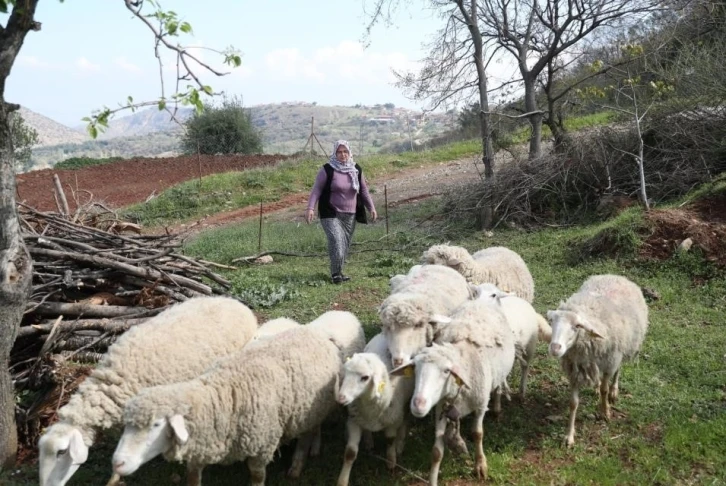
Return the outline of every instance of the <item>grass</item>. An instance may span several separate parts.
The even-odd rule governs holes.
[[[501,419],[485,418],[485,451],[490,465],[490,484],[596,484],[600,485],[681,484],[716,485],[726,483],[726,327],[723,316],[726,311],[726,282],[723,271],[710,268],[710,280],[694,279],[709,265],[696,253],[680,255],[664,262],[636,261],[632,254],[584,259],[573,258],[581,243],[607,229],[627,235],[639,215],[629,213],[614,221],[594,226],[533,232],[497,231],[492,238],[482,233],[419,223],[439,210],[439,201],[431,200],[416,205],[400,206],[390,213],[391,234],[387,240],[383,223],[358,227],[347,269],[353,280],[341,286],[329,284],[324,235],[319,225],[304,225],[268,218],[263,225],[262,249],[296,253],[302,256],[274,256],[274,264],[249,266],[228,272],[237,294],[251,300],[264,320],[285,315],[306,323],[331,308],[353,311],[364,323],[368,338],[378,332],[376,308],[388,292],[388,278],[411,267],[429,244],[450,241],[472,250],[502,244],[522,254],[536,281],[536,309],[542,313],[554,308],[592,274],[615,273],[627,276],[640,285],[657,290],[662,298],[650,303],[650,327],[639,360],[624,367],[621,380],[621,397],[616,409],[623,412],[608,424],[596,419],[597,399],[593,390],[582,391],[575,445],[571,450],[562,447],[567,415],[568,385],[555,360],[548,357],[543,343],[533,364],[527,399],[506,404]],[[388,475],[380,458],[384,453],[381,439],[373,455],[362,452],[353,468],[352,485],[385,486],[421,484],[417,477],[427,478],[432,435],[431,418],[416,421],[396,474]],[[236,257],[257,254],[258,227],[256,222],[207,231],[186,245],[186,253],[229,264]],[[298,485],[334,484],[343,457],[343,418],[337,415],[324,429],[323,458],[310,460]],[[92,485],[106,479],[115,438],[111,435],[92,451],[88,462],[74,477],[73,485]],[[184,474],[183,466],[156,459],[128,479],[127,484],[141,486],[167,484]],[[475,484],[471,473],[473,457],[454,457],[446,453],[440,478],[443,483]],[[245,484],[249,475],[242,463],[209,467],[205,472],[205,484]],[[268,486],[291,484],[283,475],[292,455],[289,447],[282,447],[280,456],[268,467]],[[0,483],[14,486],[33,484],[38,471],[31,464],[13,475],[0,475]],[[520,375],[515,370],[511,388],[515,389]]]
[[[235,209],[251,205],[274,202],[287,195],[297,193],[308,194],[324,159],[302,159],[281,162],[274,167],[267,167],[207,176],[200,181],[188,181],[167,190],[151,201],[130,206],[125,214],[147,225],[158,225],[191,220],[222,211]],[[398,173],[408,168],[448,161],[476,154],[479,146],[476,141],[466,141],[439,147],[430,151],[368,156],[357,159],[363,167],[365,176],[370,179]]]
[[[72,170],[90,166],[108,164],[123,160],[125,160],[121,157],[96,158],[86,157],[72,157],[59,162],[53,166],[56,169],[68,169]]]

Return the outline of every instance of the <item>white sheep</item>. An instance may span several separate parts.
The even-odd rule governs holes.
[[[423,252],[422,261],[429,264],[439,264],[451,267],[463,275],[467,281],[474,284],[491,283],[508,292],[513,293],[531,304],[534,298],[534,281],[526,264],[519,254],[505,247],[492,247],[476,252],[473,256],[463,247],[447,245],[435,245]]]
[[[301,324],[289,318],[283,317],[278,318],[267,321],[260,326],[254,334],[251,341],[247,345],[248,347],[257,345],[270,339],[287,330],[299,327]]]
[[[413,392],[414,381],[407,377],[389,376],[391,362],[385,337],[381,333],[373,337],[362,353],[357,353],[344,364],[344,375],[338,396],[338,403],[347,406],[349,415],[347,422],[347,443],[344,456],[344,461],[336,486],[348,486],[351,469],[356,458],[361,437],[364,431],[376,432],[383,430],[387,440],[387,466],[390,471],[395,468],[398,454],[402,453],[407,430],[407,407]]]
[[[397,291],[389,295],[379,307],[379,314],[384,334],[389,344],[393,366],[398,366],[409,361],[417,351],[432,342],[440,316],[445,317],[457,307],[471,297],[471,290],[464,277],[451,268],[438,265],[426,265],[399,285]]]
[[[335,395],[344,358],[362,350],[365,340],[360,322],[351,313],[335,312],[325,314],[311,323],[282,333],[258,346],[243,350],[219,362],[202,375],[190,381],[148,388],[129,400],[124,411],[125,428],[113,457],[113,468],[118,475],[126,476],[157,455],[163,454],[166,460],[186,461],[190,485],[201,484],[202,469],[208,464],[247,460],[253,486],[262,486],[265,481],[266,469],[280,443],[302,437],[294,454],[289,476],[298,477],[302,469],[307,445],[301,446],[301,442],[310,441],[325,418],[338,406]]]
[[[516,358],[520,364],[521,376],[519,391],[521,397],[525,396],[530,362],[536,353],[538,338],[548,342],[551,337],[551,329],[545,318],[536,312],[529,302],[512,294],[506,293],[493,284],[488,283],[476,286],[476,295],[478,299],[499,307],[504,314],[514,335]]]
[[[224,297],[197,297],[175,305],[124,333],[110,348],[88,378],[83,382],[67,404],[58,411],[59,421],[47,429],[38,442],[40,486],[63,486],[87,459],[89,447],[93,444],[98,431],[120,425],[124,403],[144,387],[189,379],[201,373],[216,359],[244,347],[257,329],[257,319],[249,308],[235,299]]]
[[[568,447],[574,444],[576,414],[579,403],[579,389],[584,386],[598,386],[600,397],[600,413],[607,420],[611,419],[610,403],[617,399],[619,391],[619,376],[621,363],[636,356],[644,340],[648,325],[648,308],[639,286],[622,276],[610,275],[596,275],[587,279],[576,293],[560,304],[557,310],[548,311],[547,315],[552,325],[552,336],[549,348],[550,354],[560,359],[561,365],[570,382],[571,392],[569,425],[565,440]]]
[[[392,374],[405,374],[409,366],[415,367],[415,388],[410,407],[414,417],[425,417],[435,406],[435,440],[432,455],[429,484],[434,486],[438,485],[438,475],[444,451],[444,441],[448,419],[456,420],[474,412],[473,435],[476,447],[475,472],[480,479],[487,477],[488,468],[483,449],[483,418],[489,407],[490,394],[494,392],[496,401],[512,368],[515,356],[513,335],[503,313],[485,302],[477,300],[462,305],[451,317],[451,322],[440,330],[435,343],[423,349],[414,357],[413,362],[393,370]],[[495,401],[495,411],[500,406]]]

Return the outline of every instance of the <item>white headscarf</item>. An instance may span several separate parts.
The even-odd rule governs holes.
[[[350,175],[352,184],[356,192],[360,191],[358,175],[358,171],[355,167],[355,163],[353,159],[352,152],[347,141],[343,140],[339,140],[334,143],[333,152],[328,162],[333,168],[335,170],[342,173],[346,173]],[[340,146],[347,148],[350,154],[347,162],[343,163],[337,159],[337,151]]]

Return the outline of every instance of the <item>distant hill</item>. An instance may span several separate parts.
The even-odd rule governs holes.
[[[22,106],[19,111],[20,114],[28,126],[32,127],[38,134],[40,146],[53,145],[61,143],[81,143],[91,138],[84,132],[86,130],[78,131],[66,126]]]
[[[303,150],[310,151],[310,144],[306,146],[311,130],[311,122],[313,118],[315,135],[322,145],[322,151],[316,140],[312,149],[317,153],[330,150],[332,142],[338,139],[347,139],[351,144],[355,154],[370,154],[393,147],[423,146],[429,140],[454,127],[456,123],[456,115],[451,113],[422,114],[416,111],[396,107],[391,104],[343,106],[323,106],[315,103],[297,102],[285,102],[277,104],[257,105],[249,108],[253,123],[262,131],[264,152],[290,154]],[[60,143],[40,147],[33,151],[33,161],[37,168],[52,166],[59,161],[71,157],[123,157],[172,155],[178,152],[181,129],[177,122],[171,121],[168,113],[149,108],[126,116],[111,119],[108,130],[96,140],[91,140],[80,133],[81,139],[66,137]],[[182,121],[192,114],[191,109],[180,109],[177,116]],[[75,134],[79,133],[57,124]]]

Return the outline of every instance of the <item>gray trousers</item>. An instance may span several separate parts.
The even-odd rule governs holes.
[[[322,226],[327,237],[328,247],[328,252],[330,259],[330,267],[331,275],[342,274],[344,263],[348,253],[355,227],[356,222],[354,213],[339,213],[333,218],[325,218],[320,220]]]

